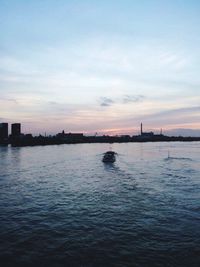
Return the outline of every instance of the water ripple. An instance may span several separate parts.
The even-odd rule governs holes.
[[[144,144],[113,144],[113,149],[119,153],[116,163],[109,165],[101,163],[102,153],[107,150],[107,144],[88,144],[22,148],[0,148],[0,166],[1,170],[0,179],[0,256],[1,266],[93,266],[192,266],[200,266],[199,252],[200,236],[199,226],[200,220],[200,184],[199,175],[200,171],[199,142],[190,148],[189,143],[159,143],[148,143]],[[168,159],[166,156],[169,149],[173,157]]]

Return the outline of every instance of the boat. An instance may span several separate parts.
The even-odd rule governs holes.
[[[106,153],[105,151],[102,161],[105,163],[114,163],[116,161],[116,157],[115,156],[117,153],[113,151],[107,151]]]

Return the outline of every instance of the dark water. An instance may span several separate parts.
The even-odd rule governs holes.
[[[109,144],[87,144],[16,148],[0,147],[0,266],[127,266],[200,266],[200,142],[192,143],[177,143],[113,144],[113,150],[120,153],[114,165],[106,165],[101,162],[102,153],[109,149]],[[166,158],[170,150],[170,158]]]

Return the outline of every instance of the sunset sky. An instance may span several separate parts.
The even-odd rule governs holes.
[[[41,133],[54,134],[64,130],[68,132],[83,132],[89,134],[99,133],[120,134],[138,134],[141,120],[145,129],[157,132],[162,128],[166,134],[200,135],[200,1],[194,0],[75,0],[0,0],[0,122],[21,122],[23,132],[37,134]]]

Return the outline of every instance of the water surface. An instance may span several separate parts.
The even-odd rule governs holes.
[[[0,266],[126,266],[200,266],[200,142],[176,143],[135,143],[113,144],[111,148],[119,154],[115,163],[110,165],[101,162],[102,153],[109,149],[109,144],[86,144],[14,148],[8,147],[0,147],[0,256]],[[171,156],[168,159],[168,150]]]

